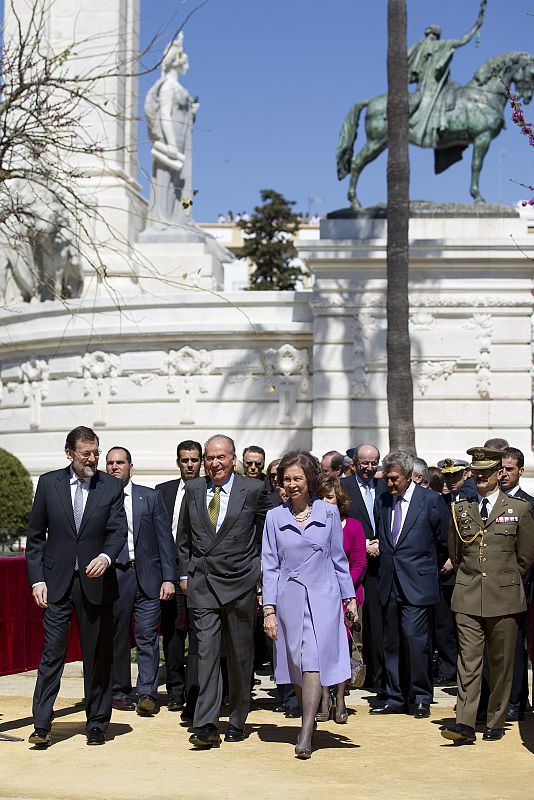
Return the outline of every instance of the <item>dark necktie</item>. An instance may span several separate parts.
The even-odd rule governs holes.
[[[483,522],[486,523],[488,519],[489,515],[488,508],[489,502],[487,498],[483,498],[481,505],[480,515]]]
[[[130,561],[129,547],[128,543],[129,535],[129,530],[128,532],[127,539],[117,558],[117,561],[124,565]],[[127,496],[127,493],[123,491],[124,500]]]
[[[220,509],[220,498],[221,486],[214,486],[214,494],[208,506],[208,515],[212,526],[215,531]]]

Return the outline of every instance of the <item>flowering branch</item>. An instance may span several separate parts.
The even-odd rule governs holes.
[[[516,96],[511,94],[509,86],[505,86],[512,111],[512,120],[520,129],[522,134],[526,135],[528,137],[530,146],[534,146],[534,125],[531,123],[526,121],[521,103]],[[521,205],[525,206],[529,205],[534,206],[534,197],[527,200],[523,200]],[[534,187],[523,184],[519,184],[532,191],[534,191]]]

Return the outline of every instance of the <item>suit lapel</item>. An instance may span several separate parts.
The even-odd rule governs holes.
[[[88,496],[78,535],[78,539],[83,534],[85,526],[92,515],[94,510],[100,499],[103,489],[104,482],[101,477],[100,472],[97,470],[91,480],[89,487]]]
[[[352,497],[360,515],[364,517],[371,529],[372,529],[372,525],[359,484],[355,476],[349,486],[349,491]]]
[[[240,484],[236,473],[233,483],[228,502],[225,518],[215,537],[212,542],[212,547],[214,547],[224,538],[239,516],[243,507],[246,497],[246,487]]]
[[[384,536],[385,542],[390,546],[392,546],[391,532],[392,520],[392,495],[388,492],[384,497],[385,502],[383,504]]]
[[[70,524],[74,535],[76,536],[76,529],[74,520],[72,498],[70,486],[70,467],[67,467],[64,473],[58,476],[58,484],[57,489],[59,498],[65,512],[66,517]]]
[[[418,491],[417,485],[414,489],[407,513],[402,526],[397,542],[397,547],[401,543],[415,523],[419,515],[424,504],[424,497]]]
[[[495,521],[495,519],[503,514],[503,511],[508,504],[508,498],[503,492],[499,492],[498,496],[488,519],[487,524],[488,525]]]
[[[133,527],[134,546],[137,542],[140,528],[143,504],[143,497],[142,495],[141,488],[132,483],[132,505]]]
[[[214,537],[214,531],[209,518],[207,510],[206,495],[208,484],[208,478],[206,480],[200,483],[195,487],[194,494],[198,512],[201,519],[204,530],[210,539]]]

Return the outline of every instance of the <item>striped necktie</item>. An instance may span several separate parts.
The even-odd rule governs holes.
[[[212,526],[215,531],[220,509],[220,496],[221,486],[214,486],[214,494],[208,506],[208,515]]]

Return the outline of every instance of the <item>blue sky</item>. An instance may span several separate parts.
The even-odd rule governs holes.
[[[199,221],[215,220],[219,212],[249,210],[259,202],[259,189],[272,187],[297,202],[299,210],[323,213],[346,205],[347,179],[341,184],[336,177],[335,152],[340,127],[352,102],[384,92],[386,85],[386,0],[210,0],[186,23],[185,44],[191,66],[183,84],[201,100],[193,142],[193,184],[198,191],[192,215]],[[473,41],[457,51],[452,66],[452,79],[466,83],[484,59],[509,50],[531,50],[534,39],[534,0],[489,0],[479,47]],[[481,192],[488,201],[512,203],[529,193],[512,183],[511,179],[533,182],[533,155],[527,141],[509,121],[508,128],[492,143],[482,175]],[[464,160],[439,176],[433,176],[433,151],[410,147],[412,199],[469,202],[470,149],[464,153]],[[479,0],[408,0],[408,44],[420,39],[427,24],[439,23],[444,38],[458,38],[470,28],[478,14]],[[181,4],[173,0],[142,1],[142,37],[144,42],[172,18],[167,34],[194,5],[194,0]],[[386,200],[386,153],[363,171],[359,191],[364,206]],[[145,127],[140,125],[140,162],[145,170],[150,169]],[[153,78],[143,80],[140,92],[146,91]],[[363,130],[361,122],[357,143],[363,144]],[[526,115],[534,119],[534,102]]]

